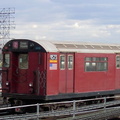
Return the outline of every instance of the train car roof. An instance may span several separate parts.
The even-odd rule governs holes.
[[[62,42],[58,41],[54,41],[40,40],[36,40],[20,39],[14,39],[10,41],[22,40],[20,41],[22,41],[26,40],[24,41],[28,40],[27,41],[35,42],[44,48],[46,52],[71,52],[86,53],[120,53],[120,44],[104,44],[85,42],[79,42],[61,41]]]
[[[38,41],[35,40],[35,42],[36,42],[43,46],[46,51],[49,52],[71,52],[86,53],[120,53],[120,44],[101,44],[97,43],[83,42],[78,42],[62,41],[63,42],[57,41],[40,41],[36,40]]]

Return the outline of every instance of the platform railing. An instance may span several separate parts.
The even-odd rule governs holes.
[[[28,108],[29,110],[29,107],[35,107],[35,112],[33,113],[28,114],[30,113],[28,113],[20,115],[14,116],[16,115],[12,116],[14,115],[8,117],[8,115],[7,118],[8,120],[10,119],[21,118],[21,116],[27,118],[34,118],[39,119],[45,117],[50,117],[59,116],[57,117],[64,116],[69,116],[73,118],[71,119],[76,119],[76,116],[77,118],[79,114],[82,120],[85,116],[84,115],[92,113],[104,112],[105,115],[108,111],[108,110],[112,109],[116,110],[120,109],[119,104],[120,106],[120,101],[119,97],[120,99],[119,95],[118,97],[107,97],[91,99],[83,100],[76,100],[72,101],[58,102],[49,103],[39,104],[40,103],[30,105],[26,105],[10,107],[0,108],[0,111],[4,111],[8,110],[7,111],[15,109],[23,108],[27,109]],[[42,110],[41,112],[42,107],[45,106],[45,107],[52,106],[58,106],[63,105],[66,104],[71,105],[70,107],[63,109],[49,109],[43,112]],[[6,116],[2,117],[0,117],[0,120],[4,120],[4,119]],[[102,114],[104,113],[100,113]]]

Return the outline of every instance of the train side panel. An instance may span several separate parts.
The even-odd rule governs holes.
[[[46,90],[46,95],[49,95],[47,96],[52,95],[57,95],[59,92],[59,69],[58,71],[59,67],[59,60],[58,53],[47,53],[47,75]]]
[[[73,64],[74,60],[74,53],[48,53],[47,56],[47,89],[46,87],[47,91],[47,95],[56,95],[68,93],[73,93],[74,91],[74,63]]]
[[[89,54],[84,53],[80,54],[82,53],[76,53],[75,56],[75,93],[90,92],[103,91],[114,90],[115,88],[115,60],[114,62],[115,58],[115,55],[113,54],[93,54],[87,53]],[[86,56],[88,58],[106,58],[106,56],[108,60],[106,61],[107,63],[107,70],[103,71],[86,71],[85,68],[86,61],[85,60]],[[95,64],[99,62],[88,61],[90,62],[87,62],[87,64]]]

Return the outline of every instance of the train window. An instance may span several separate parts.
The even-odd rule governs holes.
[[[73,69],[73,56],[72,55],[68,55],[68,69]]]
[[[107,63],[105,62],[98,62],[97,65],[97,71],[107,71]]]
[[[85,61],[92,61],[92,57],[87,57],[86,56]]]
[[[10,54],[4,54],[3,61],[3,67],[10,67]]]
[[[22,69],[28,69],[28,54],[20,54],[19,57],[19,68]]]
[[[116,68],[120,69],[120,55],[117,55],[116,58]]]
[[[108,61],[107,63],[108,59],[107,57],[86,57],[85,60],[85,71],[107,71],[108,67]]]
[[[101,59],[98,57],[94,57],[93,56],[92,61],[99,61]]]
[[[60,69],[63,70],[65,69],[65,57],[66,56],[62,55],[60,57]]]
[[[0,53],[0,69],[2,67],[3,63],[3,54]]]
[[[86,62],[85,67],[86,65],[86,71],[95,71],[96,69],[96,63],[94,63]]]
[[[100,61],[108,61],[108,58],[106,57],[100,57]]]

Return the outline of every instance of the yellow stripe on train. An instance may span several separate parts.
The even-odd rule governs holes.
[[[56,60],[50,60],[50,63],[56,63],[58,61]]]

